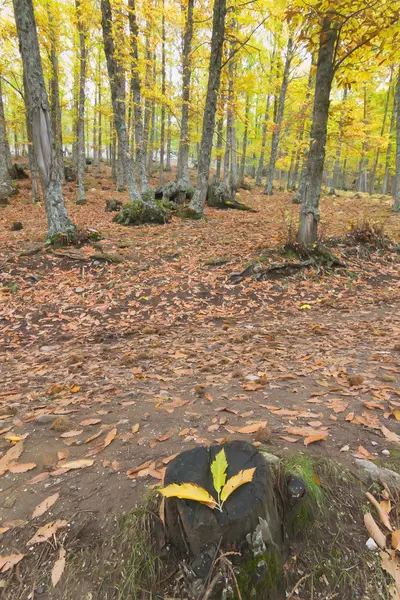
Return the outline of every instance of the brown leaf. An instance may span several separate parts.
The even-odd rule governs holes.
[[[149,460],[134,468],[127,471],[127,476],[130,478],[134,478],[135,475],[140,471],[147,468],[154,463],[152,460]]]
[[[59,557],[55,563],[52,570],[51,575],[51,579],[53,587],[55,587],[59,581],[63,573],[65,567],[66,559],[66,551],[62,546],[60,549]]]
[[[11,569],[17,564],[21,561],[24,556],[23,554],[17,553],[19,554],[14,554],[6,556],[0,556],[0,572],[3,573]]]
[[[357,453],[354,453],[354,457],[363,459],[372,460],[376,460],[376,457],[371,454],[367,449],[360,445],[358,448]]]
[[[12,473],[16,474],[20,473],[24,473],[37,467],[36,463],[28,463],[18,464],[14,463],[9,465],[9,471]]]
[[[35,484],[45,480],[49,478],[50,476],[51,475],[47,472],[44,472],[37,475],[31,479],[26,483],[31,484]]]
[[[15,462],[21,455],[24,449],[23,443],[24,442],[20,441],[12,447],[4,454],[0,460],[0,476],[4,474],[8,469],[9,464]]]
[[[131,431],[132,433],[136,433],[138,432],[140,428],[140,424],[138,423],[137,423],[133,425]]]
[[[400,437],[395,433],[391,431],[383,425],[381,426],[381,430],[386,439],[391,442],[398,443],[396,444],[400,443]]]
[[[262,421],[264,422],[260,422],[252,424],[242,427],[230,427],[234,432],[246,434],[250,434],[255,433],[261,429],[263,429],[267,427],[267,425],[268,421]],[[224,428],[228,429],[228,426]]]
[[[95,425],[101,423],[101,419],[99,418],[91,418],[84,420],[81,423],[80,421],[80,425],[85,427]]]
[[[34,544],[42,543],[46,541],[52,537],[58,530],[58,529],[66,527],[68,523],[66,520],[56,520],[56,521],[48,523],[38,529],[36,533],[27,543],[28,546]]]
[[[288,436],[280,436],[280,438],[288,442],[293,443],[297,442],[299,438]]]
[[[367,529],[369,534],[379,547],[383,549],[386,547],[386,537],[381,531],[370,513],[366,513],[364,516],[364,523]]]
[[[53,506],[58,499],[60,495],[59,493],[55,493],[44,500],[38,505],[36,506],[35,510],[34,510],[31,518],[33,519],[38,517],[42,515],[52,506]]]
[[[304,445],[307,446],[311,444],[319,441],[323,441],[325,440],[327,436],[327,432],[324,433],[308,435],[304,440]]]
[[[385,527],[390,531],[393,531],[393,528],[390,522],[388,513],[383,507],[375,498],[373,495],[368,492],[366,492],[366,496],[375,507],[378,513],[380,520]]]
[[[344,401],[340,399],[333,399],[329,402],[328,407],[333,409],[333,411],[337,414],[343,412],[347,409],[349,403]]]
[[[395,530],[397,531],[393,531],[391,535],[391,540],[392,546],[394,550],[400,550],[400,530]]]
[[[93,465],[94,461],[94,459],[82,458],[84,459],[81,459],[65,462],[58,463],[58,467],[61,469],[66,469],[68,470],[88,467]]]
[[[75,437],[83,433],[83,430],[71,430],[73,431],[68,431],[60,435],[60,438],[66,438]]]

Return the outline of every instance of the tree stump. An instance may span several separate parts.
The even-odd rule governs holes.
[[[257,212],[257,211],[234,198],[234,194],[229,186],[222,182],[214,182],[208,186],[207,195],[207,204],[211,207],[224,210],[231,209],[252,212]]]
[[[165,510],[167,534],[172,543],[182,550],[187,550],[193,555],[198,555],[209,543],[220,543],[225,548],[239,547],[258,527],[261,519],[266,522],[269,540],[263,540],[278,550],[282,544],[282,524],[274,491],[272,474],[269,465],[255,447],[245,441],[234,441],[223,445],[195,448],[179,455],[168,465],[165,476],[165,484],[192,482],[204,488],[217,500],[217,496],[213,484],[210,466],[218,452],[224,447],[228,464],[227,479],[235,475],[241,470],[256,467],[253,480],[234,491],[226,501],[221,512],[217,508],[213,510],[195,501],[172,498],[165,498]]]

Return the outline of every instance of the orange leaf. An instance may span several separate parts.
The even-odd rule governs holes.
[[[58,499],[60,495],[61,494],[57,493],[56,494],[49,496],[38,505],[36,506],[35,510],[34,510],[31,518],[36,518],[42,515],[52,506],[53,506]]]
[[[319,434],[314,434],[310,435],[304,439],[304,445],[307,446],[311,444],[319,441],[323,441],[326,439],[327,435],[327,433],[323,433]]]
[[[12,473],[16,474],[20,473],[24,473],[37,467],[36,463],[25,463],[23,464],[11,464],[9,467],[9,471]]]

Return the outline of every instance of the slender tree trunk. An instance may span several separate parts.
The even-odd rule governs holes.
[[[362,144],[362,152],[360,161],[359,165],[358,184],[357,188],[359,192],[367,193],[368,189],[368,155],[367,157],[368,149],[368,143],[364,140]],[[366,85],[364,84],[363,117],[364,130],[364,134],[366,137],[367,119],[367,96]]]
[[[2,82],[0,76],[0,151],[4,156],[8,169],[11,173],[12,167],[12,158],[9,144],[7,134],[7,129],[5,120],[5,116],[3,100],[2,91]]]
[[[152,57],[150,45],[151,27],[151,23],[149,19],[146,24],[146,41],[145,45],[146,67],[146,73],[145,77],[146,89],[147,94],[145,98],[144,113],[143,138],[143,159],[146,170],[147,168],[147,157],[149,141],[151,114],[151,101],[148,94],[152,86],[151,76],[152,70]],[[151,177],[151,172],[147,170],[148,175]]]
[[[395,187],[395,198],[393,206],[393,211],[398,212],[400,211],[400,68],[399,70],[396,85],[396,93],[395,91],[396,99],[396,164]]]
[[[266,141],[267,136],[269,115],[270,105],[270,94],[268,94],[266,102],[266,106],[262,128],[262,141],[261,152],[259,158],[258,166],[256,176],[256,185],[262,185],[263,172],[264,166],[265,155]]]
[[[280,92],[279,101],[272,139],[269,165],[267,169],[267,175],[266,186],[264,190],[264,195],[272,195],[273,191],[273,181],[278,150],[280,133],[284,112],[285,104],[290,72],[290,67],[293,56],[293,39],[291,36],[288,41],[285,63],[281,88]]]
[[[27,97],[27,93],[26,88],[27,88],[26,81],[25,77],[23,77],[24,87],[24,96],[25,110],[26,126],[28,142],[28,159],[31,176],[32,200],[34,204],[40,202],[40,198],[38,180],[38,170],[37,166],[36,159],[33,147],[32,132],[32,124],[30,120],[31,115],[30,114]]]
[[[98,92],[98,172],[102,171],[101,170],[102,164],[102,89],[101,82],[100,65],[99,61],[99,69]]]
[[[60,178],[62,185],[64,182],[64,163],[62,137],[62,119],[59,86],[59,79],[58,56],[56,41],[57,35],[50,10],[48,5],[48,14],[50,33],[50,58],[51,62],[50,99],[50,106],[52,125],[55,137],[55,149],[60,171]]]
[[[156,110],[155,101],[153,98],[151,101],[151,121],[149,141],[148,156],[148,171],[150,178],[153,172],[154,166],[154,147],[156,128]],[[152,80],[155,81],[155,78]]]
[[[165,104],[166,82],[166,67],[165,44],[165,0],[162,0],[162,36],[161,69],[161,77],[162,81],[161,86],[162,101],[161,110],[161,120],[160,143],[160,176],[159,178],[161,187],[163,185],[164,177],[165,139]]]
[[[118,139],[117,149],[116,170],[116,189],[119,193],[125,191],[124,163],[124,156]]]
[[[131,47],[131,58],[132,62],[131,69],[131,87],[133,96],[134,118],[134,127],[136,154],[136,159],[140,188],[142,192],[148,189],[148,184],[146,172],[146,154],[144,148],[144,142],[141,90],[141,84],[138,63],[139,56],[138,51],[138,33],[139,33],[136,14],[136,5],[135,0],[128,0],[129,10],[128,14],[129,20]]]
[[[193,14],[194,0],[188,0],[187,7],[184,38],[183,42],[182,65],[183,69],[182,82],[182,102],[180,142],[178,154],[178,161],[177,180],[182,190],[187,190],[190,184],[188,164],[189,156],[189,147],[190,143],[189,136],[189,117],[190,89],[192,72],[191,63],[191,57],[193,33]]]
[[[171,133],[171,112],[168,108],[167,123],[167,134],[166,155],[166,160],[165,171],[169,172],[172,170],[171,167],[171,146],[172,142]]]
[[[26,81],[28,103],[32,127],[32,136],[35,153],[40,175],[48,223],[48,232],[50,237],[60,234],[74,235],[75,227],[68,217],[65,208],[61,185],[58,165],[55,150],[55,142],[51,124],[50,114],[47,94],[44,80],[32,0],[13,0],[15,18],[18,34],[21,54]]]
[[[78,195],[77,204],[81,205],[86,203],[85,184],[84,185],[85,175],[85,167],[86,163],[85,156],[85,95],[86,73],[86,46],[85,33],[82,15],[80,0],[76,0],[76,6],[78,26],[79,35],[80,57],[79,86],[78,114],[77,127],[77,177]]]
[[[108,75],[109,75],[115,127],[118,138],[118,144],[123,160],[124,173],[127,184],[130,201],[132,202],[140,200],[140,194],[136,183],[134,167],[133,161],[128,152],[128,140],[126,126],[126,119],[125,100],[126,96],[124,71],[116,56],[114,40],[112,33],[112,13],[110,0],[101,0],[102,24],[104,47],[107,63]]]
[[[306,122],[306,115],[312,92],[313,84],[314,55],[312,53],[311,58],[311,63],[307,86],[307,90],[303,106],[301,112],[300,122],[301,120],[298,142],[299,140],[299,147],[297,151],[293,177],[293,188],[294,190],[297,183],[300,167],[300,161],[302,160],[302,166],[300,180],[298,190],[293,199],[293,203],[300,203],[302,195],[302,191],[304,188],[304,179],[307,161],[307,154],[303,154],[301,145],[303,141],[304,137]]]
[[[335,49],[338,32],[330,16],[326,16],[323,21],[322,32],[321,30],[317,67],[313,115],[310,144],[302,194],[302,201],[298,234],[298,242],[308,247],[317,241],[317,235],[319,215],[319,202],[321,190],[325,155],[325,150],[330,99],[330,95],[334,73],[334,59]]]
[[[235,196],[238,186],[239,177],[238,175],[237,152],[236,127],[235,118],[235,95],[234,88],[235,64],[233,59],[236,44],[234,41],[231,46],[230,60],[228,66],[228,76],[229,80],[228,87],[228,107],[227,122],[229,122],[229,135],[227,138],[228,149],[230,153],[230,162],[229,185],[232,198]],[[233,28],[237,28],[237,23],[233,22]]]
[[[221,98],[221,114],[218,119],[217,126],[217,138],[216,151],[217,155],[216,160],[216,169],[215,180],[216,182],[220,181],[221,175],[222,154],[223,140],[224,113],[224,102]]]
[[[249,115],[249,105],[250,103],[249,98],[249,94],[246,94],[245,113],[245,118],[244,131],[242,145],[242,153],[239,174],[239,185],[242,185],[244,181],[245,170],[247,150],[248,133]]]
[[[382,138],[385,132],[386,124],[388,113],[391,92],[393,73],[393,68],[391,71],[389,84],[385,102],[383,119],[380,134]],[[378,147],[376,153],[375,158],[371,172],[370,181],[369,193],[373,196],[375,189],[375,182],[376,174],[380,156],[380,147]]]
[[[13,193],[13,189],[9,169],[7,157],[8,156],[7,149],[7,138],[5,121],[3,99],[2,93],[1,78],[0,79],[0,199],[5,199]]]
[[[386,195],[388,193],[391,173],[390,172],[390,166],[392,147],[392,139],[395,127],[396,113],[396,90],[394,90],[392,111],[390,124],[388,145],[387,146],[385,164],[385,171],[383,181],[382,189],[382,193]]]
[[[98,88],[96,83],[94,92],[95,100],[93,116],[93,166],[98,168],[98,143],[97,139],[98,135],[97,131],[98,113]]]
[[[223,47],[225,28],[226,4],[226,0],[214,0],[213,17],[213,25],[211,45],[211,50],[205,108],[203,118],[203,125],[198,168],[198,176],[196,189],[190,203],[190,208],[198,215],[202,215],[206,199],[213,141],[213,135],[218,93],[220,85],[222,58]]]
[[[340,187],[340,169],[341,157],[342,141],[344,125],[344,106],[341,111],[338,134],[338,143],[337,147],[333,172],[331,189],[330,190],[330,194],[334,194],[336,188]],[[347,85],[343,91],[343,95],[342,102],[344,103],[347,98],[348,89]]]
[[[111,159],[111,173],[112,179],[116,181],[117,177],[117,136],[115,130],[114,126],[113,128],[111,121],[110,123],[110,127],[111,131],[110,133],[111,145],[110,149]]]

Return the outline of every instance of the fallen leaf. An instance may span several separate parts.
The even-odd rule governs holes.
[[[216,502],[212,496],[204,489],[193,483],[184,483],[182,484],[171,484],[159,490],[162,495],[166,497],[176,497],[184,499],[194,500],[203,504],[213,509],[216,505]]]
[[[98,424],[101,422],[101,419],[97,418],[90,418],[80,422],[80,425],[86,427],[86,426],[90,426]]]
[[[307,446],[311,444],[319,441],[323,441],[326,439],[327,435],[327,433],[322,433],[318,434],[314,434],[307,436],[304,440],[304,445]]]
[[[44,514],[50,507],[54,505],[57,500],[58,500],[60,495],[59,493],[55,493],[44,500],[38,505],[36,506],[35,510],[34,510],[31,518],[33,519],[38,517]]]
[[[9,467],[9,471],[14,474],[23,473],[24,473],[37,467],[36,463],[24,463],[22,464],[10,464]]]
[[[64,463],[64,462],[58,464],[59,469],[68,469],[68,470],[88,467],[93,465],[94,461],[94,459],[82,458],[84,459],[80,459]]]
[[[390,522],[388,513],[387,512],[371,493],[367,492],[366,491],[366,496],[375,507],[378,513],[380,519],[382,523],[389,531],[393,531],[393,528]]]
[[[263,429],[267,427],[268,421],[262,421],[264,422],[260,422],[252,424],[242,427],[226,427],[224,428],[228,430],[230,429],[237,433],[248,434],[255,433],[261,429]]]
[[[26,483],[31,484],[35,484],[45,480],[49,478],[50,477],[50,473],[46,472],[44,472],[37,475],[31,479]]]
[[[0,572],[3,573],[11,569],[12,568],[21,561],[24,556],[23,554],[17,553],[19,554],[14,554],[6,556],[0,556]]]
[[[372,460],[376,460],[376,457],[371,454],[367,449],[360,445],[358,448],[357,452],[353,455],[354,457],[363,459]]]
[[[387,440],[396,443],[400,443],[400,437],[395,433],[391,431],[383,425],[380,428],[382,432]]]
[[[394,550],[400,550],[400,530],[395,530],[397,531],[393,531],[391,535],[391,540],[392,546]]]
[[[381,531],[370,513],[366,513],[364,516],[364,523],[367,529],[369,534],[379,547],[383,549],[386,547],[386,537]]]
[[[51,575],[51,579],[53,587],[55,587],[59,581],[63,573],[65,566],[66,561],[65,556],[66,558],[66,551],[62,546],[60,549],[59,557],[55,563],[52,570]]]
[[[297,442],[299,438],[294,437],[290,436],[280,436],[280,438],[288,442],[293,443]]]
[[[73,431],[68,431],[60,435],[60,438],[66,438],[75,437],[83,433],[83,430],[71,430]]]
[[[138,423],[137,423],[133,425],[131,431],[132,433],[136,433],[138,432],[140,428],[140,424]]]
[[[45,525],[39,528],[36,533],[27,543],[28,546],[31,545],[45,542],[53,536],[58,530],[58,529],[66,527],[68,523],[66,520],[56,520]]]
[[[9,464],[15,462],[21,455],[24,449],[23,442],[21,441],[16,444],[16,445],[12,447],[4,454],[0,460],[0,476],[4,474],[8,469]]]

